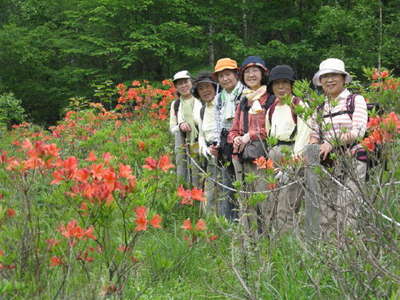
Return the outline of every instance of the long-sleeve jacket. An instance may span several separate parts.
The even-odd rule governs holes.
[[[265,117],[266,113],[264,105],[268,97],[268,93],[265,93],[259,100],[260,104],[263,109],[255,114],[249,113],[248,116],[248,132],[251,141],[260,139],[264,140],[266,138],[265,121]],[[244,113],[245,105],[249,107],[249,103],[244,103],[244,98],[236,108],[236,109],[232,127],[229,132],[228,137],[228,143],[233,143],[234,138],[238,136],[242,136],[245,134]]]

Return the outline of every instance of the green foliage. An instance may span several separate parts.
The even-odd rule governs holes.
[[[298,78],[310,78],[318,67],[319,62],[328,57],[337,57],[344,60],[349,70],[360,76],[363,66],[375,66],[380,63],[397,73],[400,49],[397,33],[400,16],[396,0],[382,1],[288,1],[233,1],[223,0],[191,1],[109,0],[100,2],[91,0],[75,1],[13,1],[5,0],[0,2],[0,43],[2,47],[0,54],[0,93],[12,92],[23,102],[23,106],[36,123],[51,124],[60,118],[60,111],[67,105],[67,99],[74,97],[92,97],[92,82],[101,83],[107,80],[114,82],[123,82],[132,78],[154,80],[170,78],[173,73],[181,69],[197,70],[212,66],[219,57],[231,57],[241,62],[247,55],[260,55],[266,60],[269,67],[283,63],[292,65],[296,69]],[[382,8],[382,25],[379,17]]]
[[[12,125],[21,123],[26,120],[26,114],[24,109],[21,104],[21,100],[15,98],[14,93],[8,93],[0,95],[0,124],[6,125],[9,129]]]

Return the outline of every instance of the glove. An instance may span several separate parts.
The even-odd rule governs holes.
[[[247,144],[250,142],[250,137],[249,133],[247,133],[241,137],[241,140],[242,144],[246,145]]]
[[[199,141],[199,154],[204,156],[207,159],[209,159],[209,155],[211,155],[205,142],[204,139],[200,138]]]

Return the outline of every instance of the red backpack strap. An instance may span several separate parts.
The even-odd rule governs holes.
[[[268,115],[268,119],[270,124],[272,124],[272,116],[273,114],[278,101],[277,97],[274,102],[270,105]]]

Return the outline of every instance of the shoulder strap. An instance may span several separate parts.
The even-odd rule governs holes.
[[[180,103],[180,99],[178,99],[180,98],[176,99],[174,103],[174,108],[175,114],[177,117],[179,108]]]
[[[204,118],[204,117],[206,105],[205,103],[200,110],[200,117],[203,122]]]
[[[300,102],[300,98],[296,97],[294,97],[292,101],[292,103],[290,107],[291,109],[292,118],[295,124],[297,125],[297,116],[294,111],[294,106],[299,104]],[[268,117],[270,125],[272,122],[272,116],[274,112],[275,108],[277,104],[277,101],[274,101],[271,105],[269,109]]]
[[[275,98],[273,103],[270,105],[268,113],[268,119],[270,124],[272,124],[272,116],[275,110],[275,108],[277,104],[276,98]]]
[[[346,102],[346,106],[347,112],[350,118],[351,120],[355,109],[355,99],[357,95],[358,94],[351,94],[347,97]]]
[[[216,106],[217,110],[221,110],[222,106],[222,91],[218,94],[217,98],[217,102]]]
[[[357,95],[358,94],[350,94],[346,99],[346,110],[328,114],[324,115],[323,114],[323,118],[339,116],[338,115],[348,114],[351,120],[355,109],[355,99]]]

